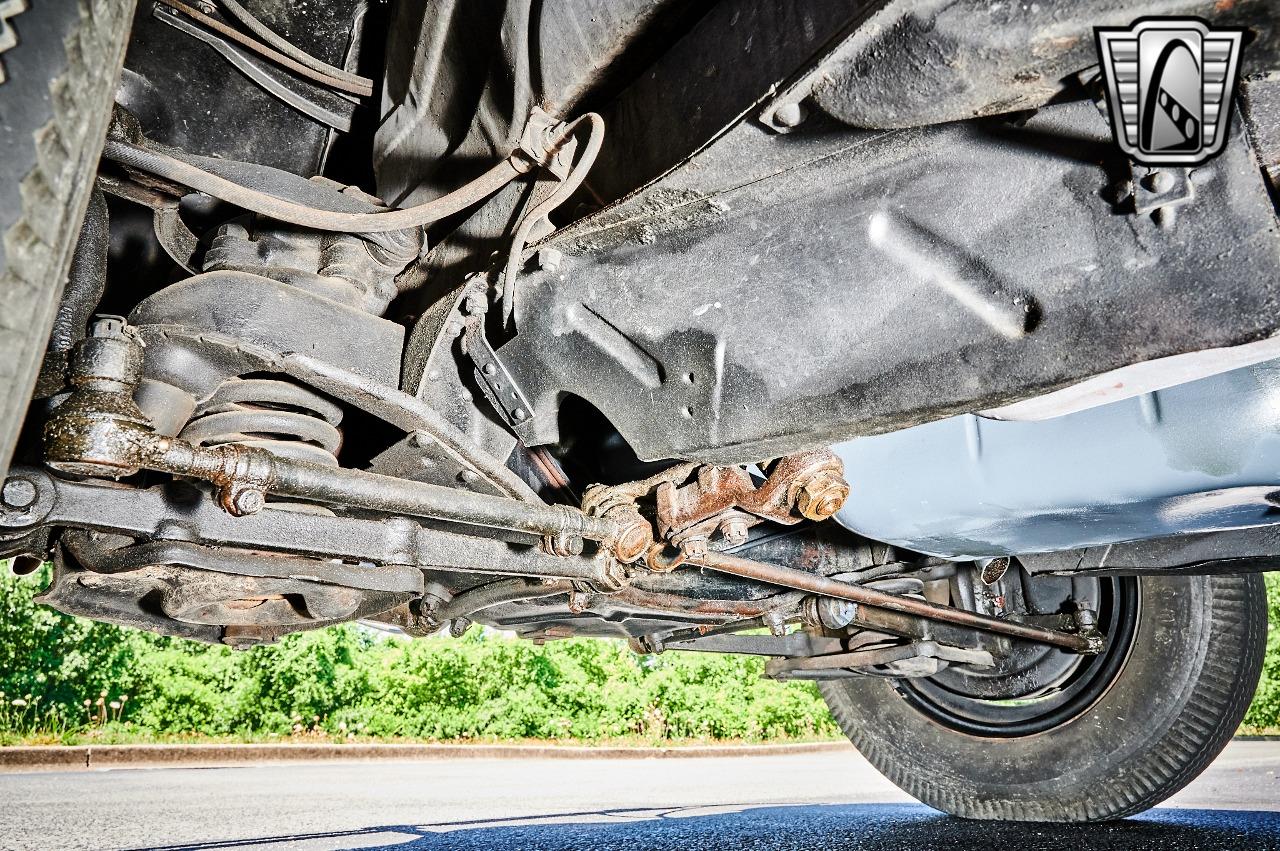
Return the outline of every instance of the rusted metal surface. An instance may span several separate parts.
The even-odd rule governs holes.
[[[695,598],[670,593],[644,590],[629,586],[609,596],[611,600],[645,609],[658,611],[705,615],[721,615],[737,618],[749,618],[758,617],[768,611],[797,602],[795,595],[785,593],[763,599],[749,600]]]
[[[656,484],[658,534],[690,555],[705,551],[709,539],[717,533],[730,545],[738,545],[746,540],[749,528],[765,520],[791,526],[804,519],[823,520],[838,511],[848,496],[849,488],[843,477],[843,464],[831,451],[823,449],[796,453],[767,464],[765,481],[757,486],[748,472],[740,467],[701,466],[696,469],[696,480],[681,486],[678,479],[668,478]]]
[[[206,446],[157,434],[131,399],[141,375],[141,344],[129,326],[116,319],[98,322],[93,335],[78,346],[70,372],[75,390],[45,425],[46,459],[57,470],[91,476],[117,477],[146,469],[211,482],[221,507],[234,516],[251,516],[262,511],[268,494],[410,517],[419,517],[550,537],[552,553],[573,558],[582,551],[581,539],[597,540],[604,548],[592,561],[591,585],[612,591],[626,583],[626,574],[614,553],[642,555],[649,539],[648,524],[640,541],[634,521],[630,527],[562,505],[533,504],[479,494],[282,457],[254,445],[223,443]]]
[[[652,570],[663,572],[677,568],[687,556],[704,552],[711,538],[717,534],[732,547],[746,542],[750,528],[766,520],[791,526],[805,519],[822,520],[837,512],[850,491],[839,458],[826,449],[796,453],[767,464],[765,481],[758,485],[744,468],[681,463],[646,479],[615,486],[594,486],[585,493],[582,505],[588,514],[612,519],[624,530],[614,551],[626,562],[647,554],[646,565]],[[655,502],[658,538],[681,548],[682,554],[669,560],[654,543],[652,527],[640,512],[638,503],[652,495]]]
[[[853,602],[859,605],[900,612],[1010,637],[1054,645],[1080,653],[1094,654],[1101,651],[1100,637],[1074,634],[993,618],[956,608],[936,605],[918,599],[897,596],[784,567],[745,559],[721,553],[707,553],[696,560],[697,565],[716,571]]]
[[[121,547],[113,543],[122,539],[76,531],[63,535],[62,546],[79,565],[93,565],[96,570],[72,570],[60,550],[54,583],[41,599],[62,611],[203,640],[235,644],[262,643],[287,632],[314,628],[383,611],[421,593],[422,573],[410,568],[372,569],[293,556],[217,549],[179,541],[158,541]]]

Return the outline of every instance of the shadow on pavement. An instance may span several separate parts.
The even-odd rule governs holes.
[[[377,826],[353,831],[309,833],[166,846],[152,851],[222,851],[262,848],[357,848],[378,851],[526,851],[533,848],[542,851],[632,851],[694,848],[703,851],[756,848],[801,851],[917,851],[928,849],[1010,848],[1019,851],[1061,851],[1066,848],[1139,849],[1146,851],[1280,849],[1280,813],[1215,810],[1161,809],[1118,822],[1087,825],[981,822],[953,819],[921,805],[869,805],[723,806],[702,808],[620,809],[473,822]]]

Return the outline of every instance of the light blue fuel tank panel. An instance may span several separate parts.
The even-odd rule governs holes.
[[[1280,523],[1280,511],[1266,497],[1280,490],[1280,361],[1269,361],[1138,397],[1055,418],[1033,422],[1001,421],[965,415],[879,436],[856,439],[833,447],[843,460],[852,495],[835,519],[846,527],[870,538],[944,557],[968,558],[1052,551],[1179,534]]]

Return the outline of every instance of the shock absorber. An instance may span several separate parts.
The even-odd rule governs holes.
[[[242,216],[220,226],[200,264],[204,270],[150,295],[136,306],[128,318],[145,346],[143,375],[136,404],[158,432],[205,450],[234,444],[265,451],[278,458],[337,469],[343,409],[316,390],[276,372],[273,356],[297,351],[354,371],[386,386],[398,382],[403,328],[379,316],[397,292],[396,277],[419,252],[423,236],[418,228],[370,237],[283,227]]]
[[[341,435],[337,428],[342,418],[342,409],[315,392],[292,382],[273,378],[234,378],[226,379],[198,409],[180,433],[180,438],[199,446],[213,446],[231,443],[262,448],[282,457],[336,467]]]

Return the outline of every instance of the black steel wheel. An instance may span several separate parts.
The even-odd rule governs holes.
[[[1265,597],[1261,576],[1162,576],[1097,579],[1098,627],[1107,637],[1107,651],[1095,657],[1079,657],[1043,647],[1014,655],[1004,668],[982,673],[953,668],[926,679],[842,679],[819,684],[837,722],[862,754],[893,782],[931,807],[967,818],[1042,821],[1095,821],[1128,816],[1151,807],[1189,783],[1216,757],[1235,731],[1251,699],[1261,669],[1267,627]]]
[[[1064,724],[1091,708],[1118,678],[1132,648],[1141,604],[1139,581],[1131,577],[1108,577],[1075,581],[1077,595],[1084,589],[1085,598],[1098,601],[1098,629],[1106,640],[1106,650],[1098,656],[1082,656],[1044,646],[1027,646],[1014,658],[1014,665],[1003,664],[991,673],[952,668],[930,678],[902,680],[899,685],[900,694],[918,710],[939,723],[967,734],[1000,738],[1015,738],[1048,731]]]

